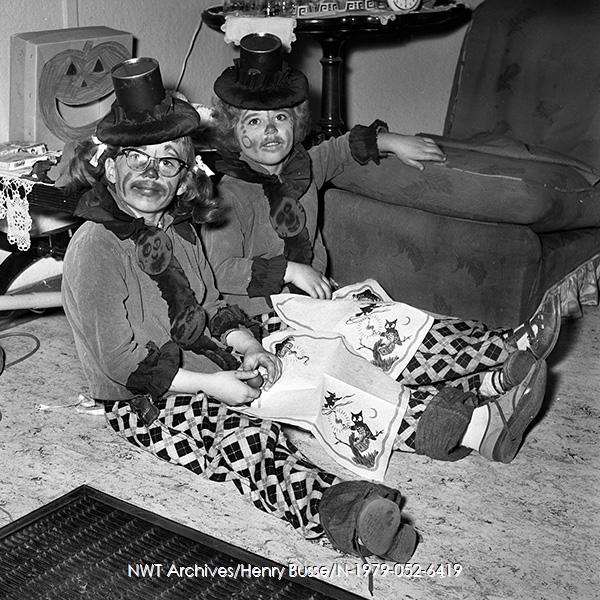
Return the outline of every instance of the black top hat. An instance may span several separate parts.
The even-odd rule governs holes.
[[[100,141],[117,146],[157,144],[188,135],[200,125],[201,120],[196,110],[188,103],[173,97],[165,92],[158,62],[152,58],[143,57],[126,60],[116,65],[111,72],[116,98],[112,105],[111,110],[97,125],[96,135]]]
[[[283,49],[281,41],[277,36],[267,33],[255,33],[243,37],[240,42],[240,58],[234,62],[234,66],[228,68],[219,76],[214,85],[215,94],[228,104],[239,108],[261,110],[270,110],[295,106],[308,98],[308,82],[303,73],[288,66],[283,60]]]

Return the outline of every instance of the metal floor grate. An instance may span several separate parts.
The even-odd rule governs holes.
[[[329,598],[344,600],[360,600],[358,596],[314,578],[289,578],[286,570],[281,580],[274,576],[249,576],[250,567],[284,567],[276,563],[122,501],[88,486],[81,486],[64,496],[0,529],[0,597],[4,600],[96,600],[158,600],[233,599],[264,600],[323,600]],[[183,571],[168,573],[173,565]],[[213,570],[220,567],[225,569],[220,575]],[[237,570],[238,577],[230,576]]]

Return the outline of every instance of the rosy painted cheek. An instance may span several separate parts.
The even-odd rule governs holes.
[[[252,141],[248,136],[244,135],[242,135],[241,140],[242,145],[245,149],[249,149],[253,148],[254,145]]]
[[[117,191],[121,193],[122,198],[125,198],[125,191],[129,182],[130,182],[133,177],[132,173],[126,173],[117,180],[116,187]]]

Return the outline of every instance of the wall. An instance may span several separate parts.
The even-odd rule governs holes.
[[[376,117],[387,120],[392,130],[408,133],[420,132],[441,133],[455,66],[465,30],[464,26],[456,31],[436,36],[419,37],[408,41],[378,43],[349,42],[346,48],[346,122],[350,125],[370,122]],[[10,36],[15,33],[78,26],[102,25],[130,32],[134,35],[134,56],[150,55],[159,59],[166,86],[174,86],[179,77],[183,61],[205,8],[217,4],[220,0],[26,0],[0,0],[0,81],[5,82],[0,88],[0,142],[8,140],[10,49]],[[214,79],[230,64],[237,53],[231,46],[224,44],[222,34],[203,25],[198,33],[180,90],[195,102],[210,104]],[[292,62],[306,73],[311,85],[314,112],[318,114],[321,82],[320,47],[313,41],[301,38],[294,45]],[[39,270],[58,266],[46,260]],[[472,8],[483,0],[464,0]],[[0,261],[6,256],[0,252]]]
[[[408,132],[424,130],[436,133],[441,131],[453,73],[464,32],[464,27],[457,31],[438,36],[420,37],[409,41],[369,44],[365,41],[348,43],[346,50],[347,123],[369,122],[374,116],[385,117],[393,128]],[[73,26],[103,25],[132,32],[136,40],[135,54],[155,56],[159,59],[166,85],[174,85],[179,77],[182,63],[204,9],[220,0],[26,0],[0,0],[0,81],[7,83],[0,88],[0,142],[8,137],[10,36],[15,33]],[[210,103],[212,83],[221,71],[230,64],[236,52],[223,42],[223,35],[203,25],[196,40],[181,88],[192,100],[206,104]],[[317,110],[321,83],[320,48],[312,41],[300,38],[294,45],[294,63],[305,71],[310,80]],[[472,7],[483,0],[465,0]]]
[[[10,93],[9,87],[10,83],[10,36],[17,33],[67,27],[73,14],[73,2],[69,0],[29,0],[25,3],[21,0],[0,0],[0,81],[4,84],[0,86],[0,143],[8,140],[9,101]]]

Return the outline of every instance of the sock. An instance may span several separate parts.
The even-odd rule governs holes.
[[[486,432],[490,417],[490,414],[488,404],[475,408],[472,415],[464,435],[461,441],[462,446],[478,451],[484,436]]]
[[[523,331],[516,340],[516,345],[518,350],[524,351],[529,349],[530,345],[529,336],[523,327]],[[535,337],[538,333],[538,328],[536,324],[532,324],[531,329],[532,335]]]
[[[500,395],[507,391],[504,385],[504,375],[500,369],[495,371],[491,371],[484,373],[482,381],[480,385],[479,392],[482,397],[491,397]]]

